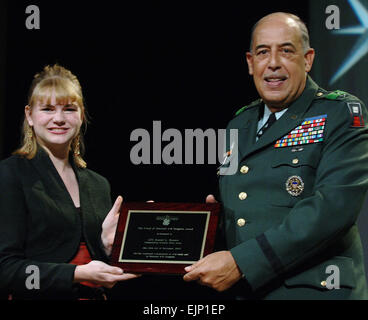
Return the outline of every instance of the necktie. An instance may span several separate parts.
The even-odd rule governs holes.
[[[258,131],[257,135],[257,139],[260,139],[263,134],[272,126],[272,124],[276,122],[276,118],[275,113],[271,113],[267,121],[263,127]]]

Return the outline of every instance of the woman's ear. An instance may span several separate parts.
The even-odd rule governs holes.
[[[33,121],[31,116],[32,112],[30,111],[32,111],[30,106],[28,105],[26,105],[25,108],[25,116],[30,127],[31,126],[32,128],[33,124]]]

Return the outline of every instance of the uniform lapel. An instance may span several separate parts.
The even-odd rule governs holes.
[[[263,103],[260,103],[258,106],[249,110],[250,114],[245,122],[244,126],[240,126],[238,130],[238,149],[240,158],[244,157],[253,147],[255,143],[259,116],[260,112],[260,108],[263,107]]]
[[[243,157],[248,156],[252,153],[265,147],[270,144],[274,143],[281,138],[298,126],[303,120],[306,112],[309,108],[312,102],[315,97],[318,87],[308,75],[306,87],[301,96],[291,105],[286,113],[277,121],[268,130],[246,153],[242,153]]]

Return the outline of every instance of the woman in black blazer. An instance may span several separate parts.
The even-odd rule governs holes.
[[[9,158],[0,162],[0,292],[16,299],[53,299],[104,298],[102,287],[111,288],[116,282],[133,278],[137,275],[126,274],[119,268],[110,266],[106,263],[110,254],[122,198],[118,197],[111,209],[110,186],[106,179],[87,168],[82,156],[83,145],[81,128],[86,122],[86,118],[81,87],[76,77],[68,70],[58,65],[44,67],[43,71],[36,75],[31,85],[28,104],[25,108],[22,146]]]

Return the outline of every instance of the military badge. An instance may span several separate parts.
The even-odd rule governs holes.
[[[325,127],[327,120],[327,115],[316,116],[318,117],[309,118],[305,119],[300,126],[296,128],[287,135],[281,139],[276,142],[275,147],[276,148],[288,147],[316,143],[323,142],[324,138],[324,133]]]
[[[301,177],[297,176],[292,176],[287,180],[286,185],[286,189],[290,195],[296,197],[300,195],[301,195],[304,190],[304,183]]]
[[[356,128],[361,128],[365,126],[363,118],[362,109],[361,104],[357,102],[350,102],[352,103],[348,103],[348,105],[352,118],[352,122],[351,127]]]

